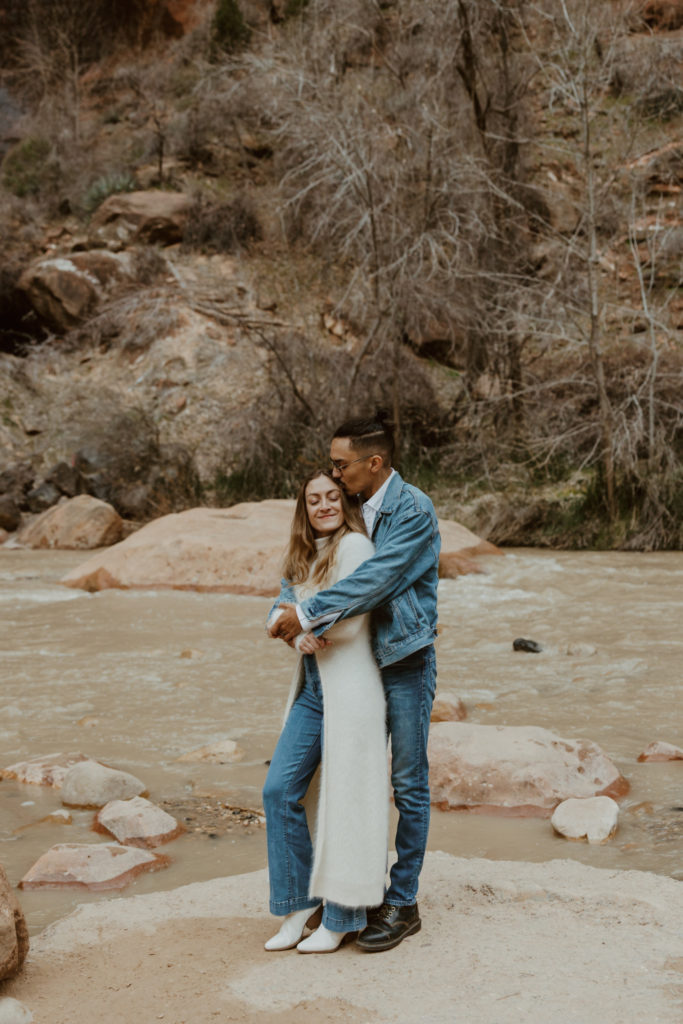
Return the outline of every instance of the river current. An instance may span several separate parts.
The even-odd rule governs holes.
[[[630,781],[615,838],[599,847],[556,837],[547,819],[519,819],[434,810],[429,847],[461,855],[530,862],[569,857],[602,868],[647,870],[683,879],[683,762],[637,763],[637,757],[650,741],[661,740],[683,746],[681,691],[683,672],[683,553],[550,552],[522,549],[480,561],[486,572],[439,583],[438,687],[463,698],[472,723],[542,726],[565,738],[585,737],[598,743]],[[260,788],[277,738],[294,656],[283,644],[266,639],[263,624],[271,601],[265,598],[169,591],[105,591],[94,595],[61,586],[59,578],[88,557],[81,552],[29,551],[0,547],[0,767],[38,755],[77,751],[133,773],[146,782],[151,800],[183,800],[191,794],[212,794],[233,807],[260,808]],[[76,810],[71,825],[38,822],[61,805],[57,791],[7,780],[0,783],[0,860],[15,885],[43,851],[58,842],[93,842],[92,812]],[[121,895],[153,891],[266,866],[265,830],[257,826],[233,829],[222,834],[190,833],[158,850],[171,858],[169,868],[137,878]],[[19,894],[32,933],[84,901],[118,898],[120,894],[41,890]],[[245,753],[241,762],[225,765],[179,762],[182,754],[226,738],[234,739]],[[532,638],[544,648],[540,654],[512,652],[515,637]]]

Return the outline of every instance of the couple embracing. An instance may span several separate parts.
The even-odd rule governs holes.
[[[365,952],[389,950],[421,927],[416,897],[430,823],[427,741],[436,677],[434,646],[440,537],[433,505],[425,493],[405,483],[392,467],[393,433],[389,424],[380,418],[348,421],[338,428],[331,443],[331,468],[314,472],[303,482],[296,504],[281,593],[268,621],[269,635],[296,647],[300,654],[282,731],[270,765],[263,794],[266,817],[271,913],[283,919],[280,929],[265,945],[266,950],[298,949],[302,953],[331,952],[357,933],[356,945]],[[391,741],[391,782],[398,819],[395,841],[397,857],[385,887],[389,804],[386,752],[387,730]],[[302,799],[319,764],[321,770],[315,834],[312,840]]]

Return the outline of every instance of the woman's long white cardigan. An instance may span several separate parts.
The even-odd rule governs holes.
[[[374,906],[383,902],[387,860],[389,805],[385,701],[380,673],[371,649],[369,615],[359,615],[332,626],[323,634],[333,644],[316,652],[323,693],[323,746],[319,797],[314,834],[314,858],[308,896],[328,900],[347,907]],[[325,587],[350,574],[374,553],[374,545],[364,534],[350,533],[342,537],[332,571],[324,583]],[[299,658],[287,706],[286,716],[303,683],[303,663]],[[297,601],[321,588],[308,582],[296,588]]]

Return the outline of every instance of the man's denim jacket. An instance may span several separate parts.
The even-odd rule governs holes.
[[[334,613],[336,621],[372,611],[373,652],[380,667],[390,665],[431,644],[436,634],[438,565],[441,544],[437,518],[431,500],[420,490],[404,482],[398,473],[393,474],[375,521],[372,538],[377,552],[352,573],[329,588],[302,602],[301,608],[308,619]],[[329,622],[313,630],[319,636],[334,623]]]

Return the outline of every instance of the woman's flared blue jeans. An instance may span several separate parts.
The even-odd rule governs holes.
[[[266,818],[268,861],[270,885],[270,910],[274,915],[283,916],[295,911],[318,906],[321,901],[308,895],[313,859],[313,847],[302,801],[322,756],[323,703],[320,679],[314,654],[304,657],[305,682],[291,709],[272,758],[263,792],[263,802]],[[364,929],[366,922],[365,908],[348,908],[326,901],[323,910],[323,925],[331,931],[346,932]]]

